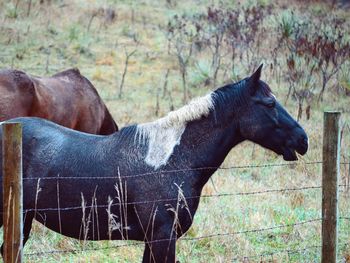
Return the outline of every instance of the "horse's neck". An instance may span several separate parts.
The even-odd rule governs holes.
[[[207,116],[196,120],[185,122],[170,122],[166,119],[161,119],[155,122],[137,125],[135,136],[136,142],[140,145],[144,145],[146,150],[146,155],[144,159],[146,163],[156,169],[167,166],[172,167],[181,167],[188,168],[208,166],[219,166],[223,161],[231,148],[241,141],[238,131],[237,125],[233,122],[229,124],[216,125],[214,119],[214,113],[212,112]]]
[[[179,146],[179,150],[182,156],[185,155],[189,166],[194,167],[216,167],[220,166],[231,149],[243,140],[239,133],[238,124],[233,122],[225,125],[220,125],[216,124],[212,113],[208,117],[200,120],[189,123],[187,125]]]

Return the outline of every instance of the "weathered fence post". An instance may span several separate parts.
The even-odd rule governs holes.
[[[22,208],[23,195],[22,180],[22,128],[20,123],[8,123],[2,124],[3,134],[3,142],[2,146],[3,156],[3,214],[4,236],[4,262],[7,263],[22,262],[22,244],[23,240],[22,229]]]
[[[324,117],[323,151],[322,180],[322,254],[322,263],[337,263],[337,238],[338,204],[338,183],[340,159],[340,130],[339,126],[340,112],[325,112]]]

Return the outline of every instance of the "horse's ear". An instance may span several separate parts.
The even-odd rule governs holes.
[[[263,67],[263,64],[261,64],[257,70],[250,76],[249,81],[249,88],[251,89],[251,93],[253,96],[257,90],[259,86],[258,83],[260,79],[262,67]]]

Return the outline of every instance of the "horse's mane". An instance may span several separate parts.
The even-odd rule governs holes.
[[[244,105],[246,105],[251,98],[250,89],[246,87],[249,83],[249,78],[246,78],[236,83],[229,84],[220,88],[213,92],[214,93],[213,98],[214,107],[215,119],[217,123],[223,123],[226,117],[230,115],[228,112],[235,112],[236,110]],[[274,97],[270,88],[264,81],[259,80],[258,84],[259,86],[259,91],[265,96]]]
[[[185,129],[188,122],[195,120],[208,115],[213,107],[212,93],[211,93],[203,97],[193,100],[188,104],[177,110],[171,112],[166,116],[155,121],[138,125],[137,125],[134,139],[136,144],[144,144],[148,145],[148,150],[145,162],[156,169],[165,164],[171,155],[175,146],[180,144],[181,137]]]
[[[246,89],[245,89],[248,79],[244,79],[236,83],[229,84],[218,89],[214,92],[215,95],[213,96],[214,100],[215,110],[215,115],[218,120],[220,117],[225,115],[224,113],[231,110],[236,109],[237,107],[246,103],[248,98]]]
[[[224,116],[228,108],[224,106],[230,101],[241,100],[246,96],[242,95],[245,80],[237,83],[220,88],[215,91],[210,93],[205,96],[193,100],[188,104],[175,111],[170,112],[166,116],[154,121],[137,125],[134,135],[134,140],[137,145],[147,145],[148,150],[146,155],[145,162],[152,166],[156,169],[165,164],[172,154],[174,147],[180,143],[182,135],[186,128],[187,123],[197,120],[207,116],[212,112],[215,112],[215,116]],[[124,133],[123,128],[120,132]],[[218,117],[214,118],[218,121]],[[235,98],[232,97],[234,94]]]
[[[153,126],[166,129],[172,127],[178,127],[185,126],[189,122],[208,116],[211,111],[215,111],[217,116],[218,115],[224,116],[224,111],[228,111],[227,107],[232,104],[237,106],[245,103],[248,99],[245,87],[247,83],[247,79],[244,79],[236,83],[226,85],[202,97],[194,99],[188,104],[174,111],[169,112],[166,116],[152,122],[145,123],[137,125],[140,129]],[[263,88],[264,93],[271,93],[270,88],[265,84]]]
[[[159,119],[149,123],[139,124],[142,125],[154,124],[156,123],[163,128],[168,128],[174,126],[179,126],[186,125],[186,123],[196,120],[209,115],[212,110],[215,111],[225,110],[226,106],[230,103],[238,104],[242,105],[248,100],[247,95],[244,88],[247,82],[247,78],[236,83],[226,85],[202,97],[194,99],[188,104],[174,111],[169,112],[167,115]],[[265,83],[264,88],[264,92],[271,93],[270,89]]]
[[[137,125],[139,129],[146,128],[146,127],[155,126],[166,129],[175,126],[175,127],[184,126],[189,122],[208,116],[211,111],[215,112],[216,117],[225,115],[223,111],[229,111],[228,107],[236,106],[237,107],[243,105],[248,101],[250,96],[246,88],[248,77],[238,82],[229,84],[219,88],[216,90],[202,97],[195,98],[187,104],[176,110],[170,112],[165,116],[154,121],[143,123]],[[260,85],[259,89],[265,96],[273,96],[270,88],[264,81],[260,81],[259,85]]]
[[[184,106],[177,110],[169,112],[165,117],[161,118],[156,121],[162,128],[166,128],[174,126],[180,126],[184,125],[188,122],[199,119],[204,116],[207,116],[214,107],[212,96],[212,92],[206,95],[207,96],[197,98],[193,100],[188,104]]]

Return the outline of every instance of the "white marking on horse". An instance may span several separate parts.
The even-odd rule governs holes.
[[[203,116],[207,116],[214,107],[211,93],[203,97],[193,100],[187,105],[175,111],[171,112],[166,116],[156,121],[148,123],[137,125],[136,138],[138,143],[143,143],[148,140],[148,151],[144,161],[149,165],[154,167],[154,169],[158,169],[160,166],[165,165],[172,154],[175,146],[180,144],[181,138],[188,122],[199,119]]]

